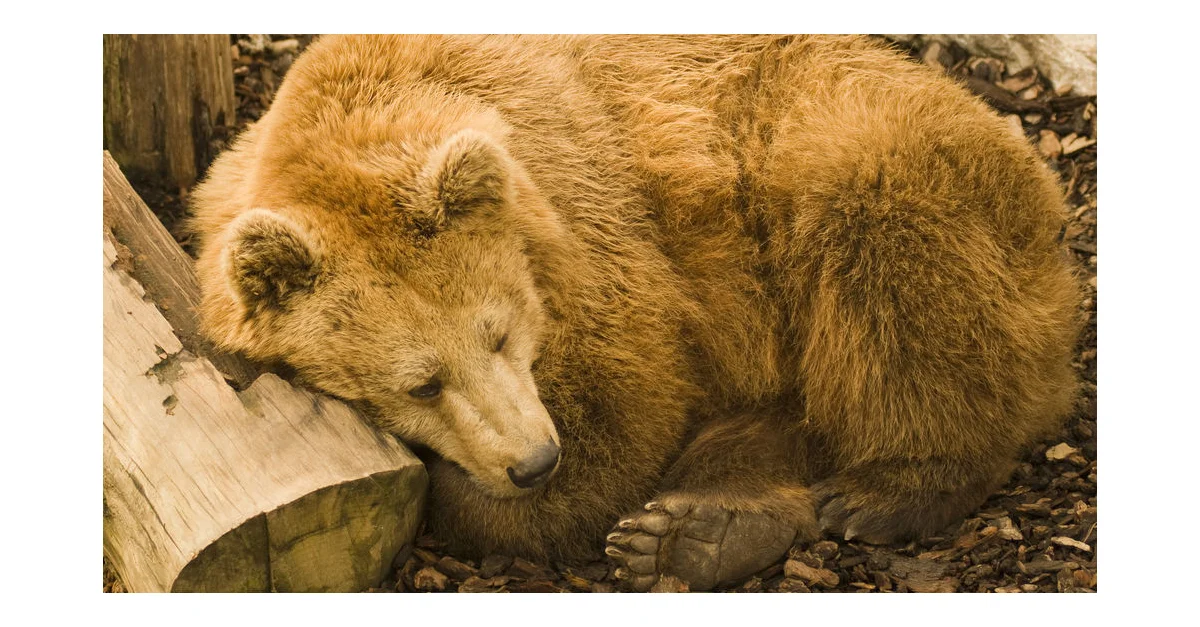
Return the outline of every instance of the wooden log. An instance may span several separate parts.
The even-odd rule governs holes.
[[[129,591],[360,591],[377,585],[389,571],[393,557],[414,535],[423,508],[428,479],[421,463],[396,440],[375,430],[345,403],[294,388],[274,374],[264,374],[242,391],[234,389],[208,358],[206,344],[182,342],[173,323],[181,319],[194,330],[195,282],[189,262],[160,224],[127,217],[150,211],[121,189],[124,179],[105,155],[104,310],[104,553]],[[163,310],[152,295],[175,294],[172,306]],[[148,291],[136,277],[143,277],[156,288]]]
[[[138,251],[128,255],[133,263],[128,269],[132,275],[145,289],[149,298],[156,304],[183,344],[191,353],[205,356],[239,389],[245,388],[259,375],[261,368],[239,356],[217,351],[201,333],[196,311],[200,301],[199,285],[191,268],[192,260],[179,246],[130,185],[114,158],[105,150],[103,157],[103,220],[105,229],[113,234],[119,251]]]
[[[229,35],[103,35],[104,144],[126,171],[145,177],[158,177],[181,189],[189,188],[206,168],[218,150],[224,127],[234,126],[236,110]]]

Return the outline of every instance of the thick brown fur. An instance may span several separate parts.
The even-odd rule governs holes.
[[[974,97],[944,78],[863,37],[322,37],[295,63],[268,114],[219,159],[193,197],[205,323],[214,340],[255,358],[286,360],[315,385],[370,408],[382,426],[456,460],[431,463],[433,528],[455,547],[472,553],[507,552],[538,558],[578,558],[597,548],[608,527],[655,495],[774,516],[811,538],[823,530],[882,542],[935,530],[971,510],[1004,481],[1021,447],[1055,426],[1074,398],[1069,357],[1076,331],[1077,282],[1057,241],[1064,205],[1054,180],[1029,146]],[[478,312],[507,315],[515,345],[499,367],[531,373],[563,454],[547,486],[517,498],[497,498],[471,476],[490,461],[434,435],[439,414],[396,408],[417,379],[398,381],[417,345],[440,342],[433,354],[483,364],[460,339],[474,332]],[[255,244],[255,233],[287,232],[272,245]],[[530,433],[542,428],[526,406]]]

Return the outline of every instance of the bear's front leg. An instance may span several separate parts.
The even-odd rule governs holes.
[[[659,494],[639,511],[623,517],[609,536],[607,552],[620,566],[616,574],[630,590],[648,591],[663,575],[670,575],[688,583],[691,590],[705,590],[746,578],[778,561],[795,542],[815,539],[819,534],[813,493],[804,485],[803,446],[793,426],[795,419],[746,415],[709,423],[683,453],[666,478]]]
[[[497,498],[484,489],[461,467],[439,458],[427,463],[430,480],[430,498],[426,520],[429,531],[445,543],[449,552],[462,557],[481,558],[490,554],[517,556],[543,563],[553,560],[592,560],[599,557],[601,540],[615,517],[647,494],[648,490],[621,497],[564,475],[575,472],[571,467],[562,468],[549,485],[518,498]]]
[[[518,498],[496,498],[460,466],[438,457],[427,461],[430,483],[430,502],[427,512],[427,527],[456,555],[481,558],[489,554],[511,555],[542,562],[550,560],[588,561],[600,558],[605,535],[618,517],[645,502],[652,495],[662,473],[654,468],[665,468],[670,448],[620,446],[627,454],[617,457],[603,444],[564,430],[562,461],[556,473],[546,485]]]
[[[502,499],[492,496],[461,467],[437,456],[426,463],[430,479],[430,494],[426,520],[427,529],[436,537],[444,542],[451,553],[459,556],[478,559],[490,554],[515,555],[538,561],[546,561],[549,551],[542,537],[554,535],[547,526],[554,521],[546,521],[537,513],[543,508],[537,493],[522,498]]]
[[[661,339],[677,334],[656,319],[638,319],[637,314],[623,314],[621,320],[631,320],[629,328],[607,329],[603,335],[615,345],[589,345],[596,352],[579,352],[572,357],[588,362],[588,368],[566,367],[544,353],[539,368],[538,396],[555,422],[561,449],[560,461],[552,477],[543,485],[514,498],[497,497],[460,466],[440,459],[429,462],[430,502],[427,520],[430,530],[458,555],[483,557],[490,553],[519,556],[535,560],[583,561],[601,557],[606,534],[618,518],[649,500],[681,450],[689,419],[688,410],[697,392],[689,381],[678,347]]]

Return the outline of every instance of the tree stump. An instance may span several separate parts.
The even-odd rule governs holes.
[[[423,508],[428,479],[421,463],[396,440],[375,430],[342,402],[295,388],[273,374],[264,374],[240,392],[229,384],[255,369],[234,356],[221,356],[234,375],[222,374],[209,358],[217,354],[196,336],[193,303],[199,298],[189,260],[128,186],[112,158],[105,154],[104,305],[104,548],[105,556],[131,591],[360,591],[380,584],[399,549],[413,538]]]
[[[220,147],[225,128],[234,126],[236,111],[229,35],[103,35],[104,145],[127,172],[142,177],[158,178],[180,189],[189,188],[204,171]]]

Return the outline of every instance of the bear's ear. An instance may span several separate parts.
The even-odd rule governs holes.
[[[265,310],[284,310],[297,298],[312,291],[319,271],[319,251],[302,227],[278,213],[263,209],[253,209],[239,216],[229,227],[229,238],[224,251],[225,272],[234,293],[245,308],[247,318]]]
[[[467,129],[454,134],[432,152],[423,174],[436,205],[434,211],[439,220],[463,213],[497,207],[504,203],[510,194],[511,178],[509,157],[504,150],[487,135],[478,131]]]

